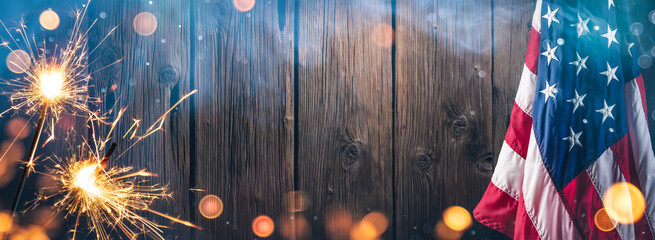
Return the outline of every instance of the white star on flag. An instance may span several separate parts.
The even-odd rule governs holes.
[[[570,135],[567,137],[563,138],[563,140],[568,141],[569,145],[569,152],[571,151],[573,147],[577,145],[578,146],[582,147],[582,145],[579,139],[582,133],[582,131],[576,134],[572,128],[570,128]]]
[[[577,33],[579,38],[580,36],[590,32],[588,27],[587,25],[590,19],[591,18],[588,18],[585,20],[584,21],[578,13],[578,22],[574,24],[572,24],[570,25],[576,27]]]
[[[588,56],[583,58],[581,58],[579,54],[576,51],[577,59],[578,60],[569,63],[577,67],[576,77],[579,74],[582,69],[587,69],[586,62],[588,58]]]
[[[608,106],[605,100],[604,101],[604,107],[600,109],[596,110],[596,112],[598,112],[602,114],[603,116],[602,123],[609,117],[613,119],[614,119],[612,112],[613,109],[615,105]]]
[[[554,85],[551,86],[546,80],[546,88],[540,91],[542,93],[545,95],[545,99],[544,102],[546,103],[549,98],[551,97],[555,99],[555,95],[553,95],[559,91],[555,88],[557,84],[556,82]]]
[[[634,45],[636,43],[628,43],[628,52],[631,58],[632,57],[633,57],[631,50],[631,49]]]
[[[574,104],[574,108],[573,112],[575,112],[579,106],[585,107],[583,101],[587,94],[583,94],[581,97],[578,93],[576,89],[575,92],[575,97],[571,99],[567,100],[567,102],[570,102]]]
[[[611,9],[612,6],[615,6],[614,2],[612,1],[614,0],[608,0],[608,10]]]
[[[604,75],[607,77],[607,85],[609,85],[612,80],[614,80],[618,81],[618,79],[616,75],[616,72],[618,68],[618,66],[617,66],[613,68],[610,65],[608,61],[607,64],[607,70],[599,74]]]
[[[600,36],[607,38],[608,40],[608,48],[610,47],[613,42],[618,44],[618,42],[615,36],[617,31],[617,29],[613,30],[612,31],[609,25],[606,27],[608,28],[608,32]]]
[[[546,51],[540,54],[547,57],[547,61],[548,65],[550,64],[551,60],[555,59],[555,60],[559,61],[559,60],[555,53],[557,49],[560,46],[556,46],[553,48],[551,48],[550,43],[547,43]]]
[[[559,9],[560,8],[554,9],[556,10],[551,10],[550,6],[547,6],[548,10],[548,12],[544,15],[542,17],[548,20],[548,27],[550,27],[550,26],[553,21],[559,23],[559,22],[555,15],[556,15]]]

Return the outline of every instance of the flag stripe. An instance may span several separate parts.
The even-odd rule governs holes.
[[[538,74],[538,63],[540,44],[540,40],[541,36],[539,31],[533,27],[531,29],[530,35],[527,52],[526,53],[525,64],[530,71],[534,74]]]
[[[651,160],[655,159],[652,148],[651,141],[644,111],[645,109],[638,82],[641,77],[629,82],[625,85],[625,91],[628,132],[629,139],[634,157],[634,163],[636,167],[637,175],[632,177],[638,177],[640,185],[640,189],[642,190],[647,203],[651,203],[655,202],[655,177],[651,176],[655,173],[655,163]],[[653,216],[655,216],[655,204],[646,204],[646,216],[651,233],[655,232],[653,228]]]
[[[515,230],[513,239],[518,240],[523,240],[544,239],[540,235],[533,223],[532,217],[529,216],[526,210],[525,202],[522,194],[519,200],[515,222],[516,222]]]
[[[572,217],[577,228],[585,239],[621,239],[617,231],[613,230],[606,232],[600,231],[595,225],[594,217],[596,212],[603,207],[601,198],[594,188],[591,177],[587,172],[583,171],[572,181],[564,188],[561,191],[561,196],[564,204]]]
[[[521,157],[525,160],[527,152],[530,134],[529,130],[532,125],[532,117],[526,113],[515,103],[512,111],[511,118],[505,138],[505,143],[515,152]]]
[[[510,237],[514,236],[515,228],[515,222],[518,204],[518,200],[509,195],[503,190],[500,189],[491,181],[484,195],[485,200],[481,201],[481,203],[473,212],[473,216],[481,223],[495,230],[505,234]],[[494,209],[494,211],[479,211],[479,209]]]
[[[530,144],[525,164],[525,168],[524,179],[522,189],[527,213],[533,220],[533,222],[542,239],[581,239],[581,235],[574,225],[571,217],[565,207],[553,182],[544,165],[537,142],[535,138],[534,131],[531,131]]]
[[[612,184],[619,182],[629,182],[641,189],[636,168],[634,162],[635,159],[630,147],[631,144],[628,136],[626,135],[622,138],[609,149],[612,151],[612,160],[619,171],[618,175],[613,169],[606,169],[597,171],[614,172],[615,176],[621,176],[619,178],[609,179],[613,181],[604,184],[607,186],[598,188],[605,190]],[[634,235],[639,236],[639,239],[652,239],[652,234],[648,226],[647,218],[643,216],[640,220],[631,225],[635,229],[628,235],[633,237],[629,239],[634,239]],[[600,180],[606,180],[610,176],[606,176]],[[598,160],[604,160],[603,158]],[[604,190],[603,192],[600,194],[604,194]]]

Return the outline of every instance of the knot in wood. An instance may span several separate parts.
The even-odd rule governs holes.
[[[159,81],[162,86],[164,86],[169,87],[174,85],[178,80],[179,79],[178,72],[175,67],[171,66],[172,65],[167,65],[161,69],[160,74]]]
[[[361,142],[357,141],[354,141],[340,148],[340,156],[342,164],[344,170],[351,168],[360,157],[363,151]]]
[[[468,127],[468,119],[465,117],[457,117],[452,121],[451,132],[451,136],[456,139],[462,137],[465,133]]]
[[[432,169],[432,164],[433,160],[432,159],[428,154],[424,153],[418,156],[416,164],[419,170],[420,170],[427,173],[428,171],[429,173]]]
[[[493,161],[493,155],[491,154],[487,154],[477,159],[476,165],[476,172],[481,175],[487,177],[491,177],[493,173],[494,164]]]

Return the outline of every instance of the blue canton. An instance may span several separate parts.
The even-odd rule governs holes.
[[[544,163],[557,189],[561,190],[628,132],[626,122],[624,84],[639,75],[639,69],[632,56],[637,54],[632,37],[627,30],[622,12],[616,8],[623,5],[627,6],[627,1],[615,0],[562,1],[554,0],[544,0],[542,4],[541,16],[541,43],[533,115],[534,133]]]

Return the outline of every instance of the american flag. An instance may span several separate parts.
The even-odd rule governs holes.
[[[492,179],[481,201],[473,212],[478,221],[515,239],[653,239],[655,220],[655,162],[648,128],[643,80],[636,60],[638,52],[632,35],[622,27],[629,24],[627,18],[628,0],[592,0],[578,1],[544,0],[537,1],[524,68],[506,135]],[[636,222],[629,224],[618,224],[610,231],[604,231],[595,226],[594,215],[604,207],[604,195],[614,183],[628,182],[640,189],[646,200],[645,214]]]

